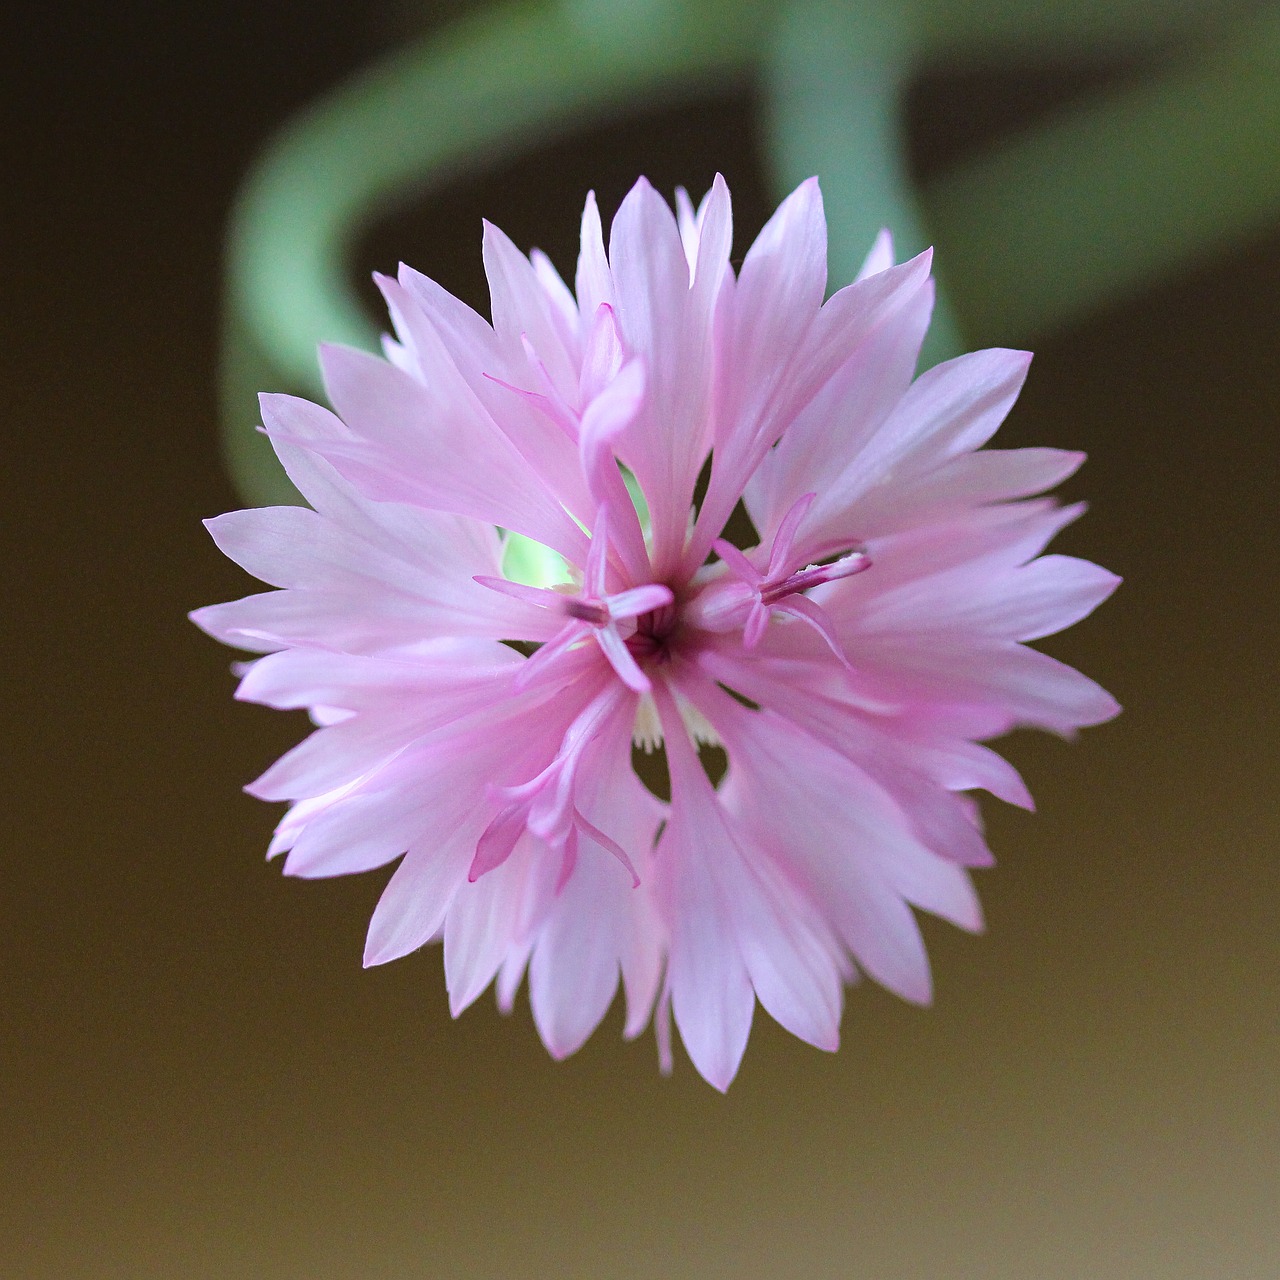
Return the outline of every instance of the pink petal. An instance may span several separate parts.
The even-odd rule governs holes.
[[[605,252],[601,220],[594,192],[589,192],[586,199],[581,225],[581,245],[576,271],[575,288],[580,314],[584,317],[594,317],[600,305],[613,305],[615,294],[612,272]]]
[[[1001,424],[1022,388],[1031,359],[1030,352],[993,349],[962,356],[934,367],[914,382],[875,437],[834,484],[829,505],[846,507],[885,475],[941,462],[983,445]]]
[[[573,294],[547,255],[535,247],[529,254],[529,259],[538,280],[551,304],[556,325],[568,349],[576,353],[580,346],[578,339],[580,319],[577,303]]]
[[[861,280],[886,270],[893,266],[895,261],[893,237],[888,228],[881,228],[855,279]]]
[[[433,390],[439,381],[442,352],[457,373],[445,369],[446,379],[460,376],[476,402],[489,416],[497,430],[510,441],[526,467],[573,510],[587,510],[585,492],[571,439],[567,439],[556,408],[563,398],[556,394],[554,404],[547,393],[553,390],[543,382],[545,365],[532,366],[522,333],[501,340],[481,317],[452,299],[452,307],[441,300],[442,290],[432,282],[402,267],[399,282],[376,277],[400,334],[413,356],[417,380]]]
[[[805,491],[825,494],[833,481],[876,433],[909,387],[932,310],[934,290],[928,279],[858,345],[790,423],[778,444],[764,459],[748,485],[745,496],[750,514],[763,538],[771,536],[785,512]]]
[[[596,310],[585,345],[579,379],[579,392],[581,403],[585,406],[615,381],[624,363],[624,355],[612,307],[602,303]]]
[[[485,222],[483,241],[484,265],[490,288],[494,332],[512,350],[526,337],[544,364],[556,389],[564,399],[572,401],[578,388],[576,337],[567,327],[563,310],[553,302],[530,260],[521,253],[506,235],[491,223]]]
[[[444,956],[450,1011],[456,1017],[471,1004],[493,980],[508,953],[521,948],[537,917],[549,907],[558,860],[546,858],[537,842],[526,836],[517,846],[515,853],[495,870],[472,883],[460,882],[444,923]]]
[[[614,220],[610,240],[610,256],[615,292],[614,311],[625,348],[644,363],[647,391],[645,408],[623,434],[619,454],[637,477],[650,505],[655,570],[660,577],[673,566],[684,541],[694,485],[711,441],[709,412],[713,363],[712,314],[722,266],[718,261],[725,242],[724,234],[702,237],[698,266],[693,288],[674,216],[664,200],[642,178],[624,200]],[[717,226],[725,226],[728,218],[717,215]]]
[[[431,394],[406,374],[369,355],[345,348],[325,347],[321,352],[327,391],[344,422],[362,439],[355,441],[317,441],[311,444],[370,497],[402,501],[468,516],[521,532],[576,560],[581,553],[583,537],[553,497],[535,481],[513,446],[496,428],[441,349],[435,350],[432,372],[438,376]]]
[[[849,524],[879,535],[946,518],[953,518],[977,506],[1035,495],[1060,483],[1074,473],[1085,459],[1082,453],[1052,449],[1031,448],[1012,450],[985,450],[961,455],[915,477],[904,477],[900,484],[875,489],[858,499],[845,518]]]
[[[708,490],[699,514],[697,535],[685,555],[688,567],[701,563],[712,540],[724,525],[750,477],[788,427],[859,346],[890,320],[926,286],[932,255],[925,253],[912,261],[846,287],[828,300],[807,325],[804,340],[786,367],[786,375],[759,405],[748,413],[746,423],[717,438],[717,453]]]
[[[530,968],[530,1000],[539,1034],[554,1057],[563,1058],[576,1051],[595,1029],[610,1006],[618,986],[620,934],[631,888],[618,885],[623,879],[605,858],[583,855],[550,911],[548,919],[534,947]]]
[[[381,895],[370,922],[364,954],[364,965],[368,967],[389,962],[412,952],[434,938],[439,931],[459,887],[463,884],[470,855],[470,831],[461,831],[430,848],[411,851],[402,861]]]
[[[705,993],[690,1001],[685,994],[698,983],[685,969],[681,914],[689,909],[684,896],[690,895],[702,916],[714,905],[725,917],[726,935],[721,944],[738,952],[752,987],[772,1016],[793,1033],[824,1048],[834,1048],[838,1039],[840,976],[831,945],[812,906],[799,897],[770,863],[745,847],[746,830],[730,828],[691,746],[668,694],[656,693],[663,716],[672,786],[672,817],[658,852],[671,860],[672,875],[680,878],[668,890],[674,897],[670,974],[677,1025],[695,1063],[716,1087],[725,1087],[741,1053],[735,1037],[742,1020],[725,1022],[733,1007],[710,1010]],[[695,1025],[699,1017],[711,1019],[710,1031]],[[713,1074],[703,1069],[701,1054]],[[692,1033],[699,1047],[689,1044]]]
[[[380,792],[354,797],[332,806],[307,822],[295,840],[285,863],[285,873],[306,879],[358,873],[384,865],[405,852],[428,818],[414,805],[405,804],[405,797],[394,793]]]
[[[537,633],[546,625],[528,610],[509,606],[472,586],[458,570],[468,567],[498,571],[496,540],[478,556],[470,544],[447,527],[409,529],[415,517],[429,514],[406,511],[396,532],[404,536],[399,546],[388,536],[391,513],[383,513],[382,529],[371,528],[371,520],[353,521],[355,529],[298,506],[232,512],[205,523],[222,551],[251,573],[277,586],[308,594],[267,604],[256,629],[247,614],[234,624],[264,632],[268,616],[278,629],[291,611],[295,620],[285,639],[293,643],[324,634],[332,645],[340,634],[365,636],[364,647],[386,647],[434,635],[516,637],[532,626]],[[246,606],[231,613],[245,615]]]
[[[1087,616],[1120,585],[1122,579],[1097,565],[1069,556],[1045,555],[1018,571],[1016,594],[995,606],[989,618],[983,620],[985,626],[995,627],[1021,641],[1029,641],[1055,634]]]
[[[677,223],[685,253],[690,268],[691,276],[697,258],[699,235],[697,215],[687,191],[684,187],[676,187],[675,199]]]

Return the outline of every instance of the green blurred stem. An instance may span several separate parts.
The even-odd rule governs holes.
[[[789,191],[811,174],[820,174],[829,231],[829,278],[834,287],[853,279],[878,232],[885,226],[892,230],[898,260],[917,254],[933,242],[921,219],[918,199],[906,168],[906,143],[901,98],[914,67],[917,32],[905,19],[901,4],[865,3],[854,6],[834,0],[792,0],[778,25],[766,67],[766,131],[775,187]],[[924,355],[926,364],[957,353],[961,348],[946,298],[939,296]]]
[[[752,24],[731,21],[731,12],[752,13],[751,5],[728,5],[729,12],[656,0],[615,10],[603,0],[580,0],[572,9],[518,2],[486,11],[373,67],[285,127],[257,166],[233,214],[229,243],[229,292],[221,388],[226,458],[239,489],[254,502],[297,501],[264,439],[254,431],[257,391],[271,388],[320,393],[315,346],[320,339],[376,348],[379,332],[360,305],[349,280],[349,252],[360,231],[393,202],[556,133],[622,111],[631,102],[703,91],[720,77],[740,73],[750,64]]]
[[[1162,77],[1075,109],[930,185],[922,194],[923,207],[967,327],[983,340],[1021,341],[1078,317],[1220,247],[1274,226],[1280,205],[1280,13],[1272,12],[1239,27],[1227,40]]]
[[[320,390],[314,348],[321,339],[374,347],[378,331],[359,305],[348,278],[351,245],[370,220],[394,202],[571,127],[616,115],[638,100],[681,100],[763,64],[772,168],[782,191],[813,172],[822,176],[830,225],[832,284],[850,279],[880,225],[892,227],[901,256],[935,241],[944,278],[972,340],[1019,343],[1130,291],[1192,256],[1268,225],[1280,206],[1280,18],[1274,10],[1240,23],[1196,62],[1060,117],[915,193],[906,172],[901,106],[902,88],[917,65],[948,50],[1076,50],[1101,37],[1136,43],[1201,27],[1241,8],[1242,0],[1167,0],[1154,16],[1145,0],[1037,0],[1014,8],[995,0],[794,0],[782,7],[760,0],[569,0],[561,7],[525,1],[483,12],[375,66],[287,125],[262,158],[235,209],[229,243],[229,285],[222,391],[227,460],[242,492],[253,502],[296,500],[253,422],[258,389]],[[959,348],[948,306],[940,307],[928,359]]]

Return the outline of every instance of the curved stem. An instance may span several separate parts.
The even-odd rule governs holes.
[[[255,502],[297,500],[264,441],[253,431],[253,395],[266,385],[313,393],[320,389],[314,350],[321,339],[371,348],[379,336],[349,287],[347,268],[351,243],[392,198],[488,164],[524,144],[620,111],[638,96],[656,97],[707,91],[708,83],[749,66],[761,6],[755,3],[682,5],[650,0],[647,5],[616,6],[583,0],[564,8],[520,0],[479,14],[376,65],[285,126],[258,163],[234,211],[228,242],[229,274],[222,387],[225,453],[238,487]]]
[[[253,394],[265,387],[319,392],[315,347],[322,338],[371,347],[378,336],[346,279],[351,243],[390,200],[492,162],[528,142],[620,112],[640,95],[676,98],[764,62],[770,159],[780,189],[820,172],[827,198],[832,283],[850,280],[880,225],[892,226],[901,256],[937,239],[944,274],[975,337],[998,342],[1020,341],[1138,287],[1186,258],[1274,223],[1280,193],[1280,14],[1251,0],[1169,0],[1154,13],[1146,0],[1032,0],[1015,7],[991,0],[791,0],[769,40],[770,0],[565,0],[562,6],[515,0],[391,57],[288,124],[261,159],[232,215],[222,385],[225,455],[242,493],[256,502],[297,500],[264,440],[253,431]],[[1134,45],[1187,36],[1240,16],[1254,14],[1200,61],[1064,116],[934,182],[917,198],[906,169],[900,102],[906,79],[926,58],[1000,50],[1078,50],[1101,37]],[[945,304],[935,318],[926,360],[949,354],[960,345]]]
[[[921,197],[968,327],[983,339],[1015,342],[1076,318],[1209,251],[1276,224],[1280,194],[1280,13],[1274,11],[1243,25],[1214,48],[1155,79],[1074,110],[929,185]]]
[[[855,6],[839,0],[794,0],[786,8],[771,47],[767,67],[766,127],[776,187],[787,191],[812,173],[820,174],[829,232],[829,273],[833,286],[852,280],[881,227],[892,229],[899,262],[930,245],[907,168],[901,97],[917,58],[918,28],[908,7],[893,0],[863,0]],[[926,365],[961,349],[945,298],[939,298],[924,355]]]

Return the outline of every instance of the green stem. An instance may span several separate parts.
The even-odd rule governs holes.
[[[787,191],[812,173],[820,174],[829,232],[829,274],[834,285],[851,281],[881,227],[891,228],[899,261],[920,252],[930,244],[907,168],[901,97],[915,63],[915,29],[901,3],[867,1],[854,7],[837,0],[794,0],[785,11],[769,55],[766,102],[766,125],[775,186]],[[927,363],[958,353],[960,345],[946,300],[939,297],[924,358]]]
[[[1185,259],[1274,223],[1280,193],[1280,14],[1255,15],[1199,62],[1066,114],[915,193],[906,170],[900,101],[907,78],[926,60],[996,50],[1078,52],[1100,39],[1134,45],[1193,34],[1254,7],[1248,0],[1100,0],[1027,0],[792,0],[774,23],[770,0],[567,0],[559,7],[527,0],[486,11],[373,67],[283,129],[256,168],[232,216],[222,389],[226,459],[241,490],[252,502],[297,500],[263,438],[253,431],[254,393],[264,388],[320,393],[315,347],[320,339],[375,346],[378,331],[359,306],[347,276],[352,243],[372,217],[415,192],[495,161],[536,140],[621,113],[638,98],[677,100],[763,64],[771,164],[781,192],[815,172],[822,176],[829,222],[832,281],[850,279],[880,225],[892,227],[901,257],[937,240],[943,276],[973,337],[988,341],[1021,341],[1130,291]],[[935,319],[927,361],[958,350],[956,330],[944,300]]]
[[[1280,16],[1274,12],[1241,27],[1217,47],[1160,78],[1080,107],[929,185],[921,198],[968,328],[984,340],[1019,341],[1071,321],[1195,259],[1275,225],[1280,191]]]
[[[229,286],[222,391],[226,459],[240,490],[254,501],[296,500],[265,441],[253,431],[254,394],[264,386],[319,393],[315,348],[321,339],[374,348],[379,334],[356,299],[348,279],[350,248],[363,227],[393,200],[499,159],[531,141],[620,112],[636,99],[686,96],[748,67],[755,44],[751,4],[686,6],[657,0],[617,10],[596,0],[579,0],[571,10],[535,3],[515,3],[484,12],[370,69],[288,125],[262,157],[234,212],[228,242]]]

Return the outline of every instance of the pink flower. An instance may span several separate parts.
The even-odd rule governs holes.
[[[970,790],[1031,806],[1020,776],[980,741],[1027,724],[1066,734],[1116,715],[1116,702],[1088,678],[1023,644],[1074,623],[1113,591],[1118,579],[1093,564],[1041,551],[1082,510],[1034,497],[1075,471],[1083,455],[1048,449],[982,450],[1018,395],[1030,356],[1006,349],[975,352],[912,377],[933,301],[928,253],[898,266],[882,236],[858,280],[824,302],[826,233],[818,182],[806,182],[782,204],[733,273],[729,192],[719,178],[695,214],[682,192],[676,215],[643,179],[620,206],[606,252],[595,200],[588,197],[573,292],[539,252],[526,257],[488,225],[483,254],[492,293],[492,325],[414,270],[380,282],[396,328],[382,359],[339,347],[321,353],[332,412],[284,395],[262,397],[263,421],[285,468],[311,506],[238,511],[208,522],[221,550],[278,590],[195,611],[193,620],[219,640],[266,655],[244,667],[239,698],[309,712],[318,728],[248,788],[259,798],[290,802],[270,849],[297,876],[343,875],[400,860],[371,919],[364,962],[379,965],[442,937],[451,1009],[457,1015],[493,981],[507,1010],[527,969],[534,1020],[552,1055],[572,1054],[599,1023],[623,981],[629,1038],[654,1018],[662,1063],[669,1068],[671,1015],[696,1069],[720,1090],[736,1075],[757,1002],[799,1038],[835,1049],[845,985],[863,972],[910,1001],[929,1002],[931,980],[913,906],[975,932],[983,926],[968,870],[991,863]],[[633,745],[665,747],[671,801],[653,795],[630,766]],[[740,502],[759,537],[741,551],[723,538]],[[698,755],[703,743],[723,746],[728,773],[714,786]]]

